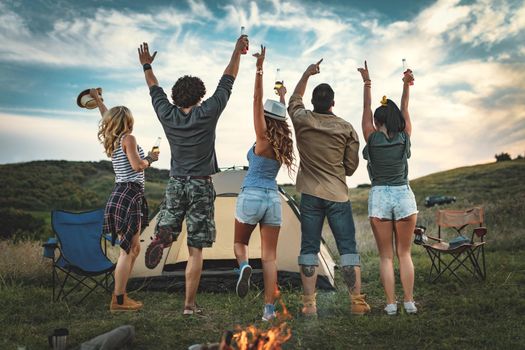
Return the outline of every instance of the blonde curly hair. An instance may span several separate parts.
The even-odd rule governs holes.
[[[118,148],[121,137],[125,134],[131,133],[133,128],[134,120],[131,112],[126,106],[115,106],[105,112],[99,124],[98,137],[99,141],[104,147],[106,155],[111,158],[114,151]]]
[[[293,141],[290,127],[286,121],[279,121],[271,118],[265,117],[266,124],[267,128],[266,132],[266,136],[273,149],[276,156],[276,160],[287,167],[289,176],[294,171],[295,165],[295,157],[293,149]]]

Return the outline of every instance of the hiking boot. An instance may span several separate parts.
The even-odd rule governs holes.
[[[236,286],[236,291],[237,295],[241,298],[244,298],[248,293],[250,285],[250,279],[252,272],[252,268],[250,265],[246,264],[240,268],[238,280]]]
[[[143,306],[142,304],[133,300],[126,296],[128,295],[124,293],[124,297],[123,304],[118,304],[117,299],[117,298],[113,293],[110,308],[110,312],[115,313],[113,312],[130,311],[136,311],[140,310]]]
[[[404,302],[403,305],[405,310],[407,314],[416,314],[417,312],[417,308],[414,301],[410,301],[408,302]]]
[[[317,316],[316,297],[316,293],[309,295],[302,295],[302,297],[303,307],[301,311],[303,316],[310,317],[315,317]]]
[[[154,269],[161,261],[164,249],[170,246],[173,240],[171,233],[164,229],[160,228],[158,233],[148,247],[145,254],[145,263],[146,267],[150,269]]]
[[[276,318],[276,315],[275,308],[274,304],[267,304],[264,306],[262,320],[268,322]]]
[[[143,303],[142,301],[138,301],[133,299],[129,297],[127,293],[126,292],[125,297],[128,301],[129,302],[137,305],[141,307],[143,307]]]
[[[360,295],[351,295],[351,313],[355,315],[363,315],[370,312],[371,310],[370,306],[366,303],[365,299],[366,295],[362,294],[358,294]]]
[[[393,303],[391,304],[387,304],[384,310],[387,314],[388,315],[392,316],[397,314],[397,303]]]

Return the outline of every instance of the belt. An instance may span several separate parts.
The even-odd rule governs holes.
[[[173,176],[173,178],[186,180],[193,179],[207,180],[211,180],[211,176]]]

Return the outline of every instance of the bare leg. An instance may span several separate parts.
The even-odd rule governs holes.
[[[114,295],[120,295],[125,294],[126,290],[127,281],[128,281],[133,259],[131,249],[128,255],[124,249],[120,249],[120,254],[116,266],[114,273]]]
[[[350,295],[361,295],[361,271],[360,266],[342,266],[342,272],[343,278],[348,289]]]
[[[130,266],[130,270],[129,275],[133,269],[136,259],[138,256],[140,252],[141,247],[140,246],[140,232],[139,232],[133,236],[131,249],[130,254],[132,257],[131,265]]]
[[[393,259],[393,244],[392,242],[394,226],[392,221],[386,221],[375,218],[370,218],[372,228],[377,245],[380,257],[380,275],[387,301],[387,304],[392,304],[396,302],[395,293],[395,281]]]
[[[202,271],[203,257],[202,252],[202,248],[197,248],[188,246],[189,254],[187,265],[185,272],[186,295],[185,296],[185,306],[195,306],[196,297],[197,291],[199,284]]]
[[[316,290],[317,272],[317,266],[309,265],[301,265],[301,279],[303,287],[304,294],[306,295],[310,295],[314,294]]]
[[[274,304],[277,285],[277,274],[276,255],[276,251],[280,226],[261,225],[262,260],[264,283],[264,296],[265,304]]]
[[[248,244],[251,234],[257,225],[244,224],[235,219],[234,247],[234,252],[236,257],[239,264],[245,261],[248,261]]]
[[[411,256],[412,237],[416,225],[417,217],[417,213],[402,220],[395,221],[396,251],[399,262],[400,277],[404,292],[404,301],[413,301],[414,272],[414,268]]]

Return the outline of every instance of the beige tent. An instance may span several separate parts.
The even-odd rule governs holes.
[[[236,275],[233,270],[237,265],[233,250],[234,217],[236,200],[247,168],[231,168],[213,175],[213,180],[217,196],[215,202],[215,219],[217,232],[216,241],[212,248],[203,249],[204,261],[201,288],[206,289],[217,289],[230,288],[236,280]],[[169,248],[165,249],[161,263],[154,269],[148,269],[144,263],[144,256],[147,247],[153,238],[157,217],[156,215],[141,235],[141,252],[133,270],[130,282],[149,281],[147,282],[174,287],[181,287],[184,283],[184,271],[188,257],[185,222],[183,226],[183,231],[176,242]],[[300,285],[299,267],[297,261],[300,249],[300,227],[299,212],[295,201],[280,188],[282,203],[282,215],[283,219],[277,249],[277,262],[280,286],[290,284],[294,286]],[[319,270],[318,287],[330,289],[334,287],[334,270],[335,264],[326,246],[322,242],[319,257]],[[258,228],[252,234],[249,247],[250,263],[254,269],[252,280],[256,283],[262,281],[260,234]]]

